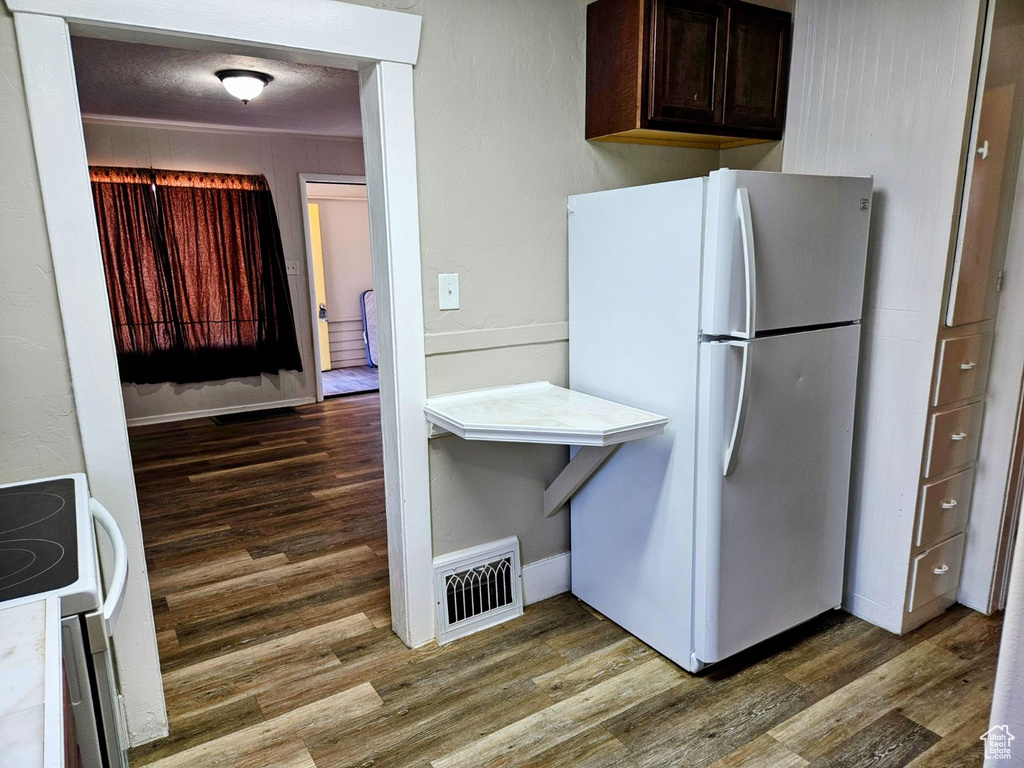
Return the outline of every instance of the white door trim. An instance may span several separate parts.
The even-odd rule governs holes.
[[[319,327],[319,308],[316,301],[315,282],[311,237],[310,233],[308,183],[319,183],[366,184],[366,176],[359,176],[307,173],[299,173],[304,240],[307,268],[309,303],[311,311],[312,335],[314,358],[314,370],[316,386],[316,402],[324,401],[323,381],[321,368],[322,360],[318,341]]]
[[[360,93],[380,341],[381,401],[393,628],[407,645],[417,646],[434,638],[426,421],[422,411],[426,390],[411,66],[418,55],[420,17],[324,0],[292,0],[285,11],[276,0],[148,0],[5,0],[14,15],[30,121],[86,465],[92,492],[111,510],[127,538],[131,575],[115,642],[131,741],[134,746],[168,733],[133,473],[91,191],[67,22],[135,40],[177,39],[181,45],[257,51],[303,61],[360,67]]]

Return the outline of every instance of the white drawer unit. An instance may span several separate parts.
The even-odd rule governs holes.
[[[958,586],[964,546],[964,534],[960,534],[945,542],[928,549],[914,560],[908,609],[912,612],[941,596],[955,592]]]
[[[973,462],[977,454],[983,410],[983,403],[975,404],[933,414],[931,418],[925,477],[932,477]]]
[[[988,356],[991,345],[991,334],[986,333],[945,339],[940,344],[939,359],[937,367],[937,377],[933,405],[937,406],[982,396],[986,386],[989,367]]]
[[[973,484],[974,472],[973,468],[945,479],[924,485],[922,489],[915,545],[920,548],[928,547],[964,530],[967,520]]]

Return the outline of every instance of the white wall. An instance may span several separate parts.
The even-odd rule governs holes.
[[[302,212],[298,177],[300,173],[363,175],[362,145],[360,141],[290,136],[286,134],[185,130],[176,128],[118,125],[88,122],[85,126],[87,152],[91,164],[266,175],[274,198],[286,261],[296,262],[299,274],[288,277],[303,371],[194,384],[126,384],[123,388],[126,417],[130,420],[184,415],[215,409],[315,398],[314,364]]]
[[[900,627],[935,346],[951,244],[950,232],[959,210],[958,179],[979,21],[979,0],[851,0],[839,4],[801,1],[796,5],[793,60],[783,170],[791,172],[875,176],[854,452],[846,606],[894,631]]]
[[[0,484],[43,476],[84,471],[84,463],[70,379],[70,374],[24,97],[12,19],[0,3],[0,85],[0,123],[2,170],[0,174],[0,240],[4,254],[0,258]]]
[[[365,347],[362,338],[362,328],[360,294],[364,291],[372,288],[372,275],[367,202],[364,185],[344,185],[348,188],[359,191],[358,195],[323,198],[310,196],[310,202],[319,204],[331,352],[332,368],[366,364]]]

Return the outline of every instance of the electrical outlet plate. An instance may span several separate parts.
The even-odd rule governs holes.
[[[459,309],[459,275],[454,273],[438,274],[438,284],[439,310],[454,310]]]
[[[290,276],[297,276],[299,273],[299,267],[297,261],[286,261],[286,274]]]

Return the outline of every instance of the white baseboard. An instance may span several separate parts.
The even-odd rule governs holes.
[[[165,423],[191,419],[204,418],[229,414],[303,405],[317,402],[315,396],[285,400],[208,409],[140,417],[127,418],[126,422],[128,427]]]
[[[527,564],[522,567],[522,573],[524,596],[524,604],[529,605],[571,590],[571,577],[570,552],[565,552],[544,559]]]

